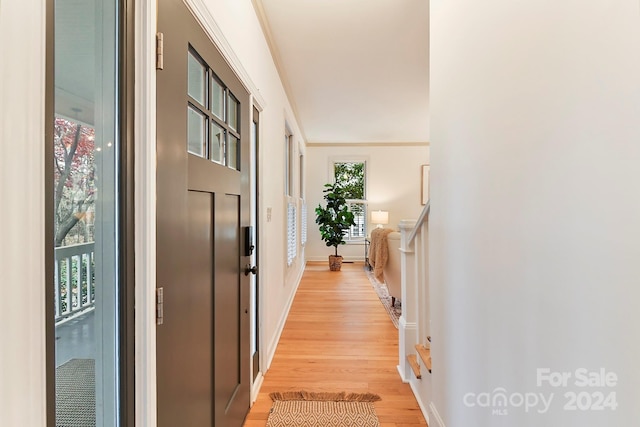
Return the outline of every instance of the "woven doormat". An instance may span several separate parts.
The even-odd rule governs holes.
[[[95,374],[95,360],[91,359],[72,359],[57,368],[56,369],[56,427],[89,427],[96,426]]]
[[[373,402],[380,400],[380,396],[369,393],[362,394],[350,393],[314,393],[302,391],[298,392],[271,393],[270,397],[274,401],[265,427],[380,427],[379,421],[376,415]]]

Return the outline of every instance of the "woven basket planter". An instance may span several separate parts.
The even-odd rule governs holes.
[[[329,258],[329,263],[330,271],[340,271],[343,259],[343,257],[341,256],[330,255]]]

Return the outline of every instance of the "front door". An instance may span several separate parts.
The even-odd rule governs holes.
[[[164,34],[164,68],[157,72],[157,285],[162,291],[162,318],[157,327],[158,426],[231,427],[242,425],[250,404],[250,364],[249,279],[244,273],[250,258],[245,255],[244,236],[250,223],[249,154],[250,133],[249,96],[199,24],[181,0],[159,0],[158,30]]]

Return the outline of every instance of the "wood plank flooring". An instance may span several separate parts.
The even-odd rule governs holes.
[[[296,390],[321,391],[372,392],[380,395],[382,400],[374,404],[382,427],[403,427],[426,426],[426,422],[410,389],[409,385],[402,383],[396,367],[398,363],[398,331],[393,325],[364,272],[362,263],[343,264],[341,272],[330,272],[326,263],[308,263],[296,295],[271,366],[265,377],[260,393],[245,422],[244,427],[265,426],[271,404],[268,394],[274,391],[292,391]]]

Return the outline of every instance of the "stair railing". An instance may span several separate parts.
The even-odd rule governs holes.
[[[428,222],[430,209],[430,202],[427,203],[417,221],[409,220],[400,221],[401,243],[400,248],[401,254],[402,314],[399,321],[399,370],[405,382],[410,382],[415,377],[409,362],[409,356],[415,359],[416,345],[430,346],[426,337],[430,337],[429,288],[428,278],[429,270]]]

